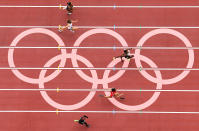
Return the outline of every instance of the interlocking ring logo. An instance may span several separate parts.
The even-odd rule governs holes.
[[[109,78],[110,70],[105,70],[102,79],[99,79],[96,70],[90,70],[92,77],[86,75],[83,71],[79,70],[74,71],[83,79],[88,82],[92,83],[92,89],[97,89],[98,85],[102,84],[104,89],[108,89],[108,84],[115,81],[121,77],[125,72],[125,70],[121,70]],[[92,63],[84,57],[77,54],[77,49],[72,49],[72,53],[67,53],[65,49],[61,49],[61,54],[54,57],[47,62],[43,67],[49,67],[56,62],[60,61],[59,67],[64,67],[67,59],[71,59],[73,67],[79,67],[77,60],[85,64],[89,68],[94,67]],[[21,80],[28,83],[34,84],[38,84],[40,89],[45,89],[44,84],[52,80],[59,75],[62,71],[55,70],[51,75],[45,76],[47,71],[45,69],[41,71],[38,79],[34,79],[26,76],[17,70],[11,70],[14,74],[17,77]],[[90,102],[94,96],[96,92],[94,91],[89,92],[88,96],[78,103],[71,105],[64,105],[56,102],[49,97],[46,91],[40,91],[41,94],[45,101],[52,106],[57,109],[66,110],[75,110],[80,108],[84,106]],[[145,77],[148,80],[152,82],[157,84],[156,89],[162,89],[162,85],[171,84],[178,82],[183,79],[188,75],[190,71],[184,71],[179,75],[173,78],[163,80],[162,77],[161,72],[157,70],[154,71],[156,76],[156,79],[145,71],[140,71],[141,75]],[[155,35],[160,34],[170,34],[175,36],[182,40],[187,47],[192,47],[190,42],[184,35],[179,32],[172,29],[156,29],[149,32],[142,37],[136,46],[143,46],[146,40]],[[124,38],[119,34],[112,30],[108,29],[92,29],[82,34],[76,41],[74,47],[80,46],[81,42],[88,37],[94,34],[102,33],[110,35],[115,38],[120,42],[123,47],[128,47],[128,45]],[[109,101],[119,108],[124,110],[135,111],[144,109],[150,106],[159,98],[160,92],[154,92],[151,98],[145,102],[141,104],[137,105],[127,105],[122,103],[118,101],[114,98],[110,98]],[[41,33],[50,36],[55,40],[56,40],[59,46],[65,46],[63,41],[58,35],[51,31],[47,29],[37,28],[29,29],[23,32],[16,37],[13,41],[10,46],[16,46],[19,41],[26,36],[35,33]],[[135,49],[135,63],[138,68],[142,67],[141,61],[146,63],[153,68],[157,68],[157,65],[150,59],[140,54],[140,49]],[[8,51],[8,62],[10,67],[15,67],[13,55],[15,50],[10,48]],[[192,68],[194,61],[194,51],[191,49],[188,50],[189,58],[187,68]],[[107,68],[111,68],[118,64],[120,61],[119,59],[115,59],[108,64]],[[129,61],[124,61],[122,67],[127,68],[129,64]],[[110,92],[105,92],[106,95],[110,95]]]

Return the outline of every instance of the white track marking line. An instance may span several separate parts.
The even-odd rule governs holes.
[[[0,26],[0,28],[59,28],[59,26]]]
[[[199,6],[139,6],[141,5],[135,6],[124,6],[114,5],[112,6],[74,6],[74,8],[199,8]],[[60,8],[60,7],[60,6],[18,6],[6,5],[1,5],[0,8]],[[61,6],[61,7],[64,7],[66,6]]]
[[[143,114],[199,114],[199,112],[180,112],[176,111],[174,112],[170,111],[172,112],[162,111],[163,112],[159,111],[114,111],[116,110],[112,111],[64,111],[60,110],[59,113],[62,113],[60,112],[65,113],[105,113],[120,114],[138,114],[142,113]],[[34,110],[29,111],[31,110],[0,110],[0,113],[55,113],[58,111],[50,111],[36,110],[38,111]]]
[[[75,6],[73,7],[80,8],[199,8],[199,6],[141,6],[143,5],[139,6],[141,5],[135,6],[124,6],[115,5],[111,6]]]
[[[59,66],[59,70],[136,70],[140,71],[140,68],[68,68],[60,67]],[[43,68],[39,67],[0,67],[0,70],[43,70],[41,69],[48,70],[57,70],[58,68],[48,67],[41,67]],[[199,68],[142,68],[142,70],[176,70],[174,71],[178,70],[180,71],[182,70],[191,71],[195,70],[193,71],[198,71],[199,69]]]
[[[140,27],[141,26],[77,26],[75,27],[87,29],[92,28],[102,28],[117,29],[140,29]],[[141,28],[143,29],[147,29],[162,28],[167,28],[182,29],[198,29],[199,27],[199,26],[142,26]]]
[[[160,29],[164,28],[162,29],[166,28],[181,29],[199,29],[199,26],[141,26],[143,27],[137,26],[73,26],[75,27],[85,29],[91,29],[95,28],[98,29],[104,28],[111,29],[141,29],[139,28],[146,29],[153,29],[160,28]],[[59,26],[0,26],[0,28],[57,28],[58,30]]]
[[[140,49],[140,47],[115,47],[117,46],[111,47],[64,47],[60,46],[59,49],[115,49],[113,50],[118,49],[124,49],[129,48],[136,49]],[[17,48],[15,49],[56,49],[59,47],[30,47],[26,46],[28,47],[24,46],[0,46],[0,49],[9,49],[9,48],[13,49]],[[184,50],[185,48],[185,50],[194,49],[199,49],[199,47],[141,47],[141,51],[143,49],[170,49],[168,50],[176,49],[180,49]]]
[[[199,92],[199,90],[150,90],[140,89],[142,90],[138,89],[117,89],[117,91],[124,92],[141,92],[139,91],[144,92]],[[70,91],[85,92],[96,91],[103,92],[105,91],[108,92],[112,90],[108,89],[64,89],[58,88],[60,92],[61,91]],[[0,91],[57,91],[57,89],[0,89]]]

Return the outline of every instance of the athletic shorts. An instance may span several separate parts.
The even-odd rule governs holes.
[[[83,124],[82,125],[86,122],[85,121],[80,119],[79,122],[79,124]]]
[[[127,55],[123,57],[127,58],[125,59],[129,59],[133,57],[133,54],[132,56],[128,55]]]
[[[68,25],[68,30],[73,30],[73,26],[71,24],[69,27]]]

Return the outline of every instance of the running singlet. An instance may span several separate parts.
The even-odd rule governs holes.
[[[82,124],[84,124],[86,118],[84,117],[80,117],[79,123]]]
[[[68,24],[68,29],[71,30],[72,30],[72,23]]]
[[[114,96],[116,92],[111,92],[110,97],[113,97]]]
[[[68,11],[72,11],[73,6],[67,6],[63,9],[66,9]]]

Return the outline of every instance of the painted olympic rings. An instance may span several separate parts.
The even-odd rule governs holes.
[[[108,84],[115,81],[121,77],[125,72],[125,70],[121,70],[109,78],[110,70],[104,70],[104,74],[102,79],[99,79],[96,70],[90,70],[92,78],[80,70],[75,70],[78,75],[87,82],[92,83],[92,89],[97,89],[98,85],[102,84],[104,89],[108,89]],[[73,67],[79,67],[77,60],[83,63],[90,68],[94,67],[92,63],[84,57],[77,54],[77,49],[72,49],[72,53],[66,53],[66,49],[61,49],[61,54],[54,57],[47,62],[43,67],[49,67],[56,62],[60,60],[59,67],[64,67],[66,63],[67,59],[71,59]],[[39,88],[44,89],[44,84],[52,80],[62,72],[57,70],[51,74],[45,77],[47,70],[41,70],[39,77],[36,79],[25,76],[17,70],[12,70],[12,71],[16,77],[25,82],[39,85]],[[56,102],[49,97],[46,91],[40,91],[41,94],[45,101],[52,106],[57,109],[66,110],[75,110],[80,108],[84,106],[90,102],[94,96],[96,92],[95,91],[89,92],[88,96],[78,103],[71,105],[63,105]],[[183,79],[188,75],[190,71],[183,71],[181,74],[174,78],[168,79],[162,79],[161,71],[155,71],[156,78],[150,75],[146,71],[142,70],[144,71],[140,71],[141,75],[145,77],[148,80],[152,82],[157,84],[156,89],[162,89],[162,85],[168,84],[172,84],[178,82]],[[81,42],[88,37],[92,35],[101,33],[111,35],[119,41],[123,47],[128,47],[128,45],[124,38],[119,34],[112,30],[108,29],[92,29],[82,34],[75,42],[74,47],[80,46]],[[183,41],[187,47],[192,47],[190,42],[184,35],[177,31],[170,29],[155,29],[144,35],[140,40],[136,46],[143,46],[145,41],[151,37],[155,35],[164,33],[173,35],[177,37]],[[155,92],[149,100],[139,105],[126,105],[121,103],[112,97],[109,101],[119,108],[124,110],[128,110],[133,111],[142,110],[152,105],[156,101],[160,94],[160,92]],[[30,29],[23,32],[16,37],[13,41],[10,46],[16,46],[19,41],[26,36],[35,33],[40,33],[48,35],[55,39],[60,46],[66,46],[62,43],[64,43],[58,35],[48,29],[34,28],[35,29]],[[142,67],[141,62],[142,61],[146,63],[150,66],[156,68],[158,67],[152,60],[140,54],[140,50],[136,48],[135,53],[135,61],[137,68]],[[15,67],[13,55],[14,55],[14,49],[8,49],[8,63],[10,67]],[[194,61],[194,50],[188,50],[189,58],[187,68],[192,68]],[[111,68],[118,64],[120,60],[116,59],[111,61],[107,67],[107,68]],[[122,67],[125,68],[129,66],[129,61],[124,61]],[[109,95],[109,92],[105,92],[106,95]]]

